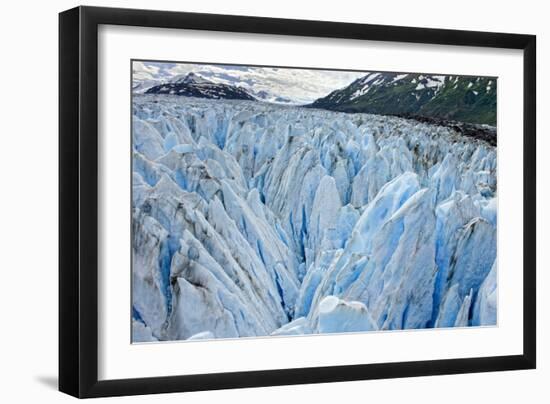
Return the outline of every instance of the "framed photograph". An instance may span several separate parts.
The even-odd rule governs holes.
[[[79,7],[59,14],[60,156],[59,390],[79,398],[433,375],[536,368],[535,153],[536,41],[533,35],[478,32],[173,12]]]

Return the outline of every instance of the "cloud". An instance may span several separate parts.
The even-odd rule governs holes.
[[[133,80],[150,80],[155,79],[159,72],[160,68],[157,66],[138,61],[134,61],[132,65],[133,75]]]

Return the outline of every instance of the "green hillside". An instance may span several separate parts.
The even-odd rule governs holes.
[[[489,77],[454,76],[415,74],[383,73],[371,73],[351,83],[348,87],[334,91],[325,97],[319,99],[309,106],[314,107],[346,112],[358,112],[391,115],[404,115],[453,120],[470,123],[496,125],[496,105],[497,83],[495,78]]]

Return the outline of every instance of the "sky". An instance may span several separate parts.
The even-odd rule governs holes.
[[[308,103],[326,95],[335,90],[345,87],[358,78],[365,76],[369,72],[355,72],[286,68],[238,66],[240,65],[203,64],[151,62],[144,61],[133,61],[133,75],[134,85],[141,82],[145,86],[151,86],[191,72],[197,73],[204,78],[215,82],[240,86],[249,91],[256,93],[260,91],[267,91],[270,95],[288,98],[297,103]]]

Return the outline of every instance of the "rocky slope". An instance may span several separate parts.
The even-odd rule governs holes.
[[[431,75],[411,73],[371,73],[355,81],[345,88],[333,91],[325,97],[316,100],[311,106],[313,107],[346,112],[359,112],[390,115],[410,115],[479,124],[496,125],[496,103],[497,85],[496,78],[484,77]]]

